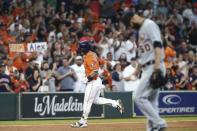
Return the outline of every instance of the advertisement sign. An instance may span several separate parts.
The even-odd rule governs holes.
[[[83,99],[84,95],[81,93],[47,93],[49,94],[43,93],[22,93],[21,96],[21,110],[20,115],[21,113],[21,118],[63,118],[70,117],[68,118],[75,117],[81,117],[83,109]],[[90,115],[90,117],[101,117],[103,112],[103,107],[98,105],[93,105]]]
[[[197,101],[196,103],[197,97],[197,92],[161,92],[159,98],[159,111],[160,115],[169,115],[167,116],[176,115],[197,115]],[[143,115],[139,109],[138,109],[136,105],[134,107],[134,112],[136,116],[143,116]]]
[[[27,52],[43,52],[47,50],[47,43],[45,42],[37,42],[33,43],[28,43],[27,46]]]

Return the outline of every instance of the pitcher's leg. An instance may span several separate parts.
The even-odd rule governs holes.
[[[149,100],[152,105],[152,106],[157,114],[158,114],[159,118],[160,118],[159,121],[153,121],[153,123],[158,123],[160,127],[167,127],[167,124],[165,120],[160,117],[159,112],[159,106],[158,102],[159,96],[159,90],[154,90],[151,94],[149,98]]]
[[[146,128],[147,130],[145,131],[151,131],[151,130],[153,127],[153,122],[152,121],[147,119]]]
[[[149,98],[154,91],[150,86],[149,88],[150,83],[149,82],[150,74],[151,74],[148,69],[147,71],[143,72],[142,76],[140,80],[139,85],[135,93],[135,97],[134,100],[136,104],[144,115],[148,118],[147,119],[153,122],[153,124],[156,124],[163,123],[163,122],[160,117],[157,110],[155,110],[155,108],[150,101]],[[155,101],[157,101],[158,98],[155,97]]]

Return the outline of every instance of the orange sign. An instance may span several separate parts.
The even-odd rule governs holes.
[[[25,52],[25,49],[24,44],[9,44],[9,51],[12,52]]]

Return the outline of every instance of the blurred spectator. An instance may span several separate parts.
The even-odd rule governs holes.
[[[14,92],[12,88],[12,85],[10,76],[5,74],[5,66],[4,61],[0,60],[0,92],[12,92],[13,93]]]
[[[153,16],[153,3],[150,1],[149,0],[146,4],[146,8],[143,13],[143,16],[146,18],[152,18]]]
[[[74,84],[77,79],[77,76],[74,70],[70,67],[69,66],[70,62],[69,64],[69,59],[67,58],[63,58],[63,66],[59,67],[57,70],[57,78],[60,82],[60,91],[74,91]]]
[[[8,29],[11,35],[17,36],[15,35],[13,34],[15,33],[19,33],[20,35],[20,33],[23,29],[23,28],[22,24],[18,21],[13,22],[11,25],[10,25]]]
[[[183,74],[185,78],[186,77],[188,76],[188,63],[183,59],[183,55],[182,54],[178,54],[177,59],[178,70],[182,73],[180,74]]]
[[[188,52],[188,48],[189,50],[188,45],[185,40],[180,40],[180,44],[175,48],[177,49],[175,49],[177,54],[182,54],[184,58],[187,56],[185,56]]]
[[[197,66],[194,66],[194,67],[191,74],[190,73],[189,79],[189,83],[192,90],[197,90]]]
[[[196,8],[192,8],[194,9],[193,12],[194,13],[192,17],[191,15],[192,19],[191,17],[191,23],[195,25],[196,27],[197,25],[197,7],[194,7]]]
[[[197,38],[196,40],[197,32],[197,24],[194,22],[190,23],[192,24],[191,30],[189,32],[189,45],[194,52],[195,54],[197,51]]]
[[[19,78],[14,80],[13,82],[14,92],[17,93],[21,92],[25,92],[29,91],[29,83],[26,81],[23,73],[20,73]]]
[[[43,81],[42,85],[45,86],[49,87],[48,88],[48,92],[56,92],[55,79],[56,81],[54,74],[54,72],[56,68],[56,64],[54,64],[53,63],[52,68],[50,68],[48,62],[43,62],[41,68],[41,73],[40,71],[42,81]]]
[[[27,59],[28,65],[28,67],[25,72],[25,77],[29,85],[29,87],[30,91],[35,92],[37,92],[39,88],[39,87],[42,83],[41,81],[40,72],[38,68],[36,67],[36,63],[32,60]]]
[[[124,70],[124,69],[128,64],[129,66],[128,60],[127,62],[127,57],[126,53],[122,53],[119,58],[119,61],[121,65],[121,69]]]
[[[1,60],[6,58],[7,57],[6,53],[7,54],[6,50],[3,44],[3,41],[0,45],[0,58]],[[1,36],[0,35],[0,37],[1,37]]]
[[[29,85],[31,91],[32,91],[33,83],[38,83],[38,79],[34,77],[35,69],[39,71],[37,75],[40,76],[42,73],[44,82],[40,81],[41,86],[45,86],[45,81],[54,83],[53,79],[55,79],[56,90],[60,89],[60,85],[62,85],[63,81],[59,74],[50,67],[41,73],[39,70],[41,64],[46,61],[48,65],[47,66],[55,64],[59,70],[63,64],[61,60],[65,57],[71,58],[68,61],[68,66],[73,65],[73,61],[77,55],[78,41],[83,36],[90,36],[94,38],[99,49],[97,52],[101,58],[106,59],[106,68],[108,72],[103,74],[110,74],[115,71],[114,68],[116,61],[120,62],[121,70],[122,70],[130,64],[130,58],[133,58],[136,54],[138,32],[131,28],[127,28],[121,21],[125,12],[130,11],[137,13],[153,20],[158,24],[162,32],[163,42],[165,46],[165,63],[167,69],[171,69],[172,79],[176,79],[180,77],[180,73],[184,74],[184,78],[187,82],[193,73],[193,69],[196,64],[197,58],[196,52],[197,20],[197,13],[196,2],[185,0],[174,1],[176,0],[160,0],[155,1],[145,0],[128,0],[124,1],[120,0],[68,0],[48,0],[44,1],[26,0],[0,0],[0,59],[8,59],[8,64],[6,68],[6,72],[13,80],[13,86],[18,87],[21,79],[23,81],[22,75],[20,78],[21,73],[25,72],[25,78]],[[27,43],[33,43],[36,42],[47,42],[47,52],[27,52]],[[25,52],[12,52],[10,49],[10,44],[18,44],[24,44]],[[71,83],[75,83],[71,74],[76,74],[68,71],[69,77],[63,76]],[[20,73],[16,76],[12,77],[12,68],[16,68]],[[178,70],[174,71],[176,65],[180,66]],[[27,62],[26,59],[33,60],[35,62]],[[17,92],[24,91],[17,88]],[[39,66],[38,67],[34,66],[36,62]],[[40,89],[36,87],[35,91]],[[171,77],[169,73],[167,77]],[[175,62],[178,58],[178,63]],[[48,76],[46,81],[46,76]]]
[[[176,56],[176,52],[175,51],[172,47],[168,46],[166,46],[165,51],[165,64],[166,68],[171,68],[173,66]]]
[[[84,93],[85,91],[85,86],[86,86],[84,82],[83,81],[85,77],[85,69],[83,64],[83,60],[82,56],[76,56],[75,60],[75,64],[74,64],[70,66],[75,72],[77,76],[77,81],[75,81],[74,88],[74,92],[78,92],[79,94],[79,92]]]
[[[12,77],[13,76],[14,77],[18,77],[19,76],[19,72],[18,72],[17,68],[12,65],[13,63],[13,59],[11,58],[7,58],[6,63],[5,74],[6,74]]]
[[[110,46],[110,44],[107,37],[104,36],[104,34],[102,34],[101,38],[98,44],[101,49],[102,53],[101,52],[101,57],[106,58],[107,58],[107,53],[113,50],[112,49]]]
[[[114,21],[116,20],[116,13],[113,7],[114,3],[114,1],[108,0],[103,0],[102,6],[103,4],[102,8],[102,12],[101,10],[102,14],[101,13],[102,17],[107,18],[111,18],[113,22]]]
[[[122,33],[120,32],[116,32],[114,40],[114,45],[113,43],[114,47],[114,49],[115,53],[114,51],[115,60],[118,60],[120,57],[122,53],[125,53],[126,48],[124,40],[123,42],[124,38],[124,37]]]
[[[175,73],[174,78],[176,90],[187,90],[187,81],[188,83],[187,78],[188,77],[184,76],[184,74],[182,74],[180,69],[179,69],[178,65],[176,65],[174,71],[175,69]]]
[[[124,68],[123,73],[123,74],[124,90],[127,91],[135,91],[138,84],[139,84],[138,77],[136,74],[136,73],[138,66],[137,62],[135,58],[131,58],[130,63],[129,65]]]
[[[113,91],[118,91],[123,92],[124,90],[123,80],[121,79],[123,79],[121,65],[122,64],[118,63],[114,66],[114,71],[112,73],[112,79]]]
[[[182,15],[183,17],[188,19],[189,21],[190,22],[191,22],[191,18],[192,19],[194,15],[192,10],[192,6],[190,2],[188,3],[186,3],[188,4],[184,6],[186,6],[182,13]]]
[[[167,68],[166,71],[166,85],[164,86],[164,90],[175,90],[176,88],[175,87],[175,83],[174,79],[171,68]]]
[[[165,2],[164,0],[162,0],[162,2],[161,0],[157,9],[157,15],[163,14],[165,18],[166,17],[167,17],[169,11],[168,7]]]
[[[110,52],[108,52],[106,57],[107,63],[107,69],[110,71],[112,71],[116,63],[113,59],[112,53]]]
[[[188,69],[189,75],[191,73],[193,69],[192,68],[196,65],[197,59],[196,53],[195,55],[194,53],[191,49],[188,53],[187,62],[188,60]]]
[[[29,82],[30,90],[30,91],[35,92],[37,92],[42,84],[42,82],[39,69],[35,69],[32,75],[33,75],[33,79]]]

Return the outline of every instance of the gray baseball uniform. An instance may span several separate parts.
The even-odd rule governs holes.
[[[147,131],[150,131],[150,128],[159,126],[161,127],[165,127],[167,126],[165,120],[161,119],[159,115],[158,103],[159,89],[152,89],[150,86],[150,78],[154,70],[154,65],[155,55],[154,46],[153,44],[155,41],[162,42],[159,28],[153,21],[149,19],[145,19],[139,30],[139,36],[138,40],[139,48],[138,46],[139,54],[139,63],[142,65],[147,65],[143,67],[142,68],[142,73],[139,84],[136,91],[134,95],[134,98],[135,102],[144,115],[147,117],[148,121],[147,127]],[[165,75],[165,69],[164,62],[161,61],[160,68]],[[164,50],[162,47],[162,56],[161,60],[165,59],[164,58]]]

